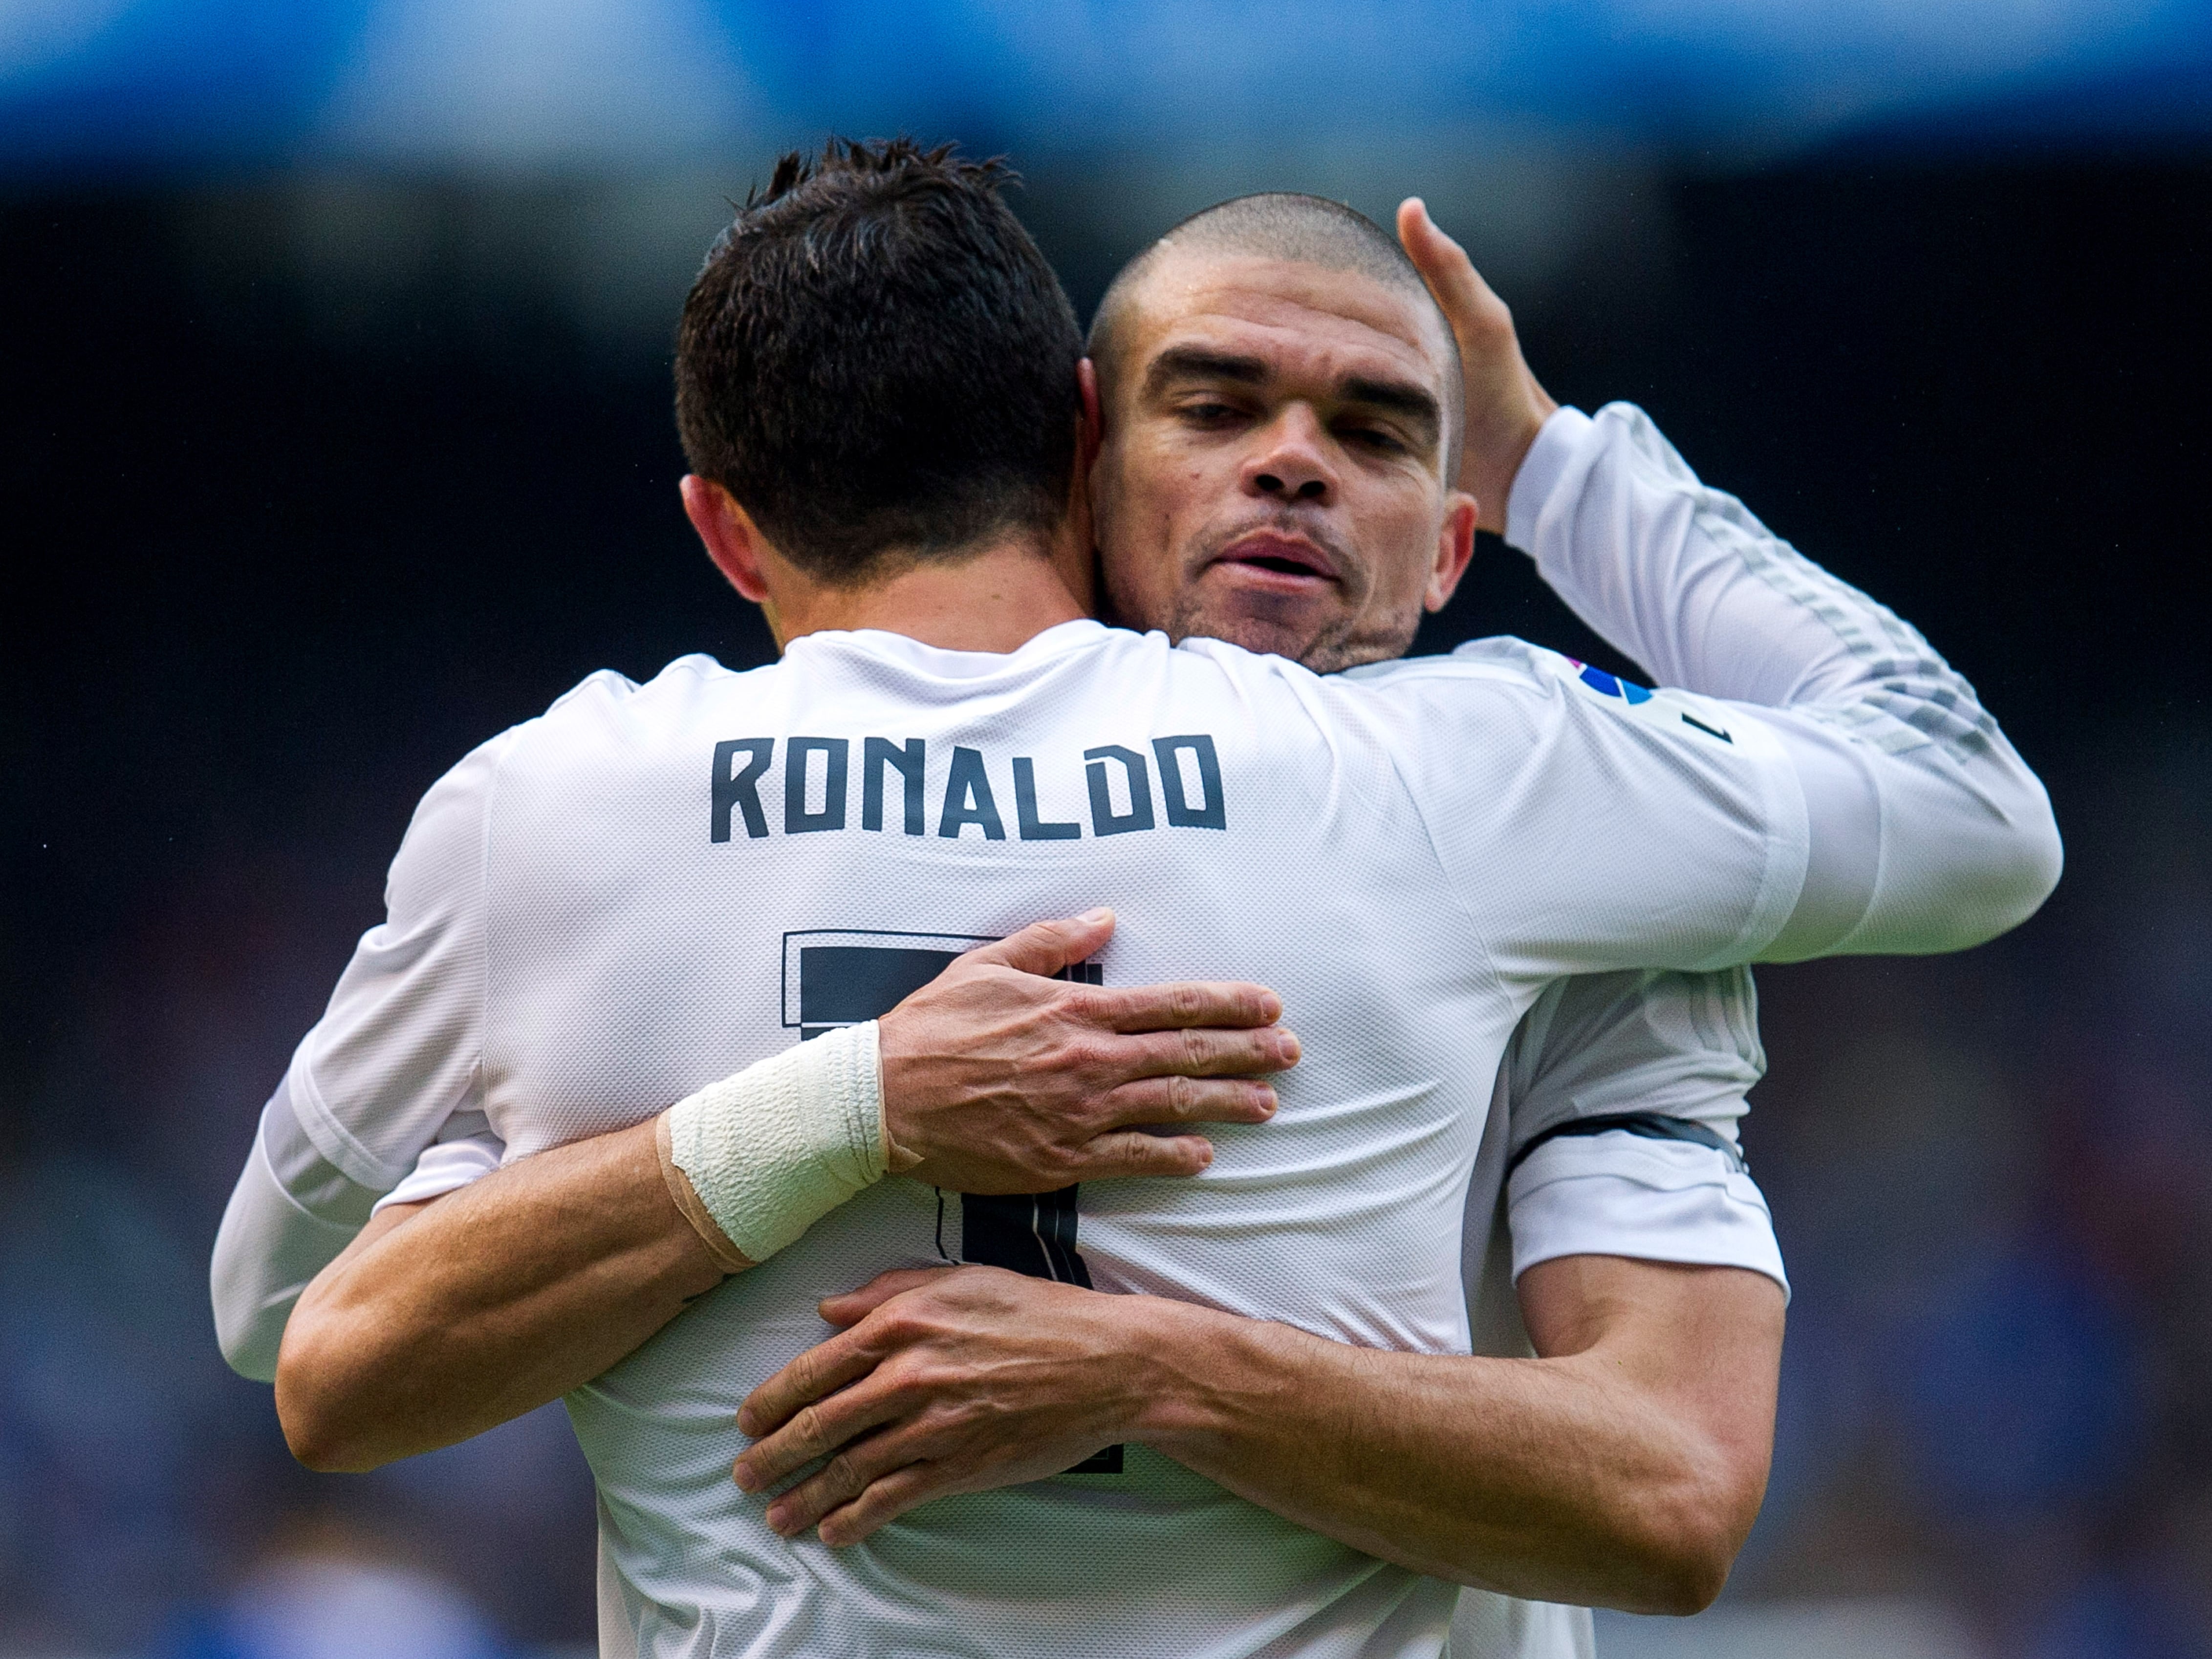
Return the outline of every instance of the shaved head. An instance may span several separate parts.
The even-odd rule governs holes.
[[[1129,317],[1147,278],[1171,254],[1268,258],[1360,274],[1414,300],[1435,319],[1440,340],[1446,347],[1445,477],[1456,477],[1464,429],[1464,384],[1450,328],[1417,268],[1394,236],[1354,209],[1328,198],[1295,191],[1251,194],[1215,204],[1181,222],[1124,265],[1109,287],[1092,320],[1086,346],[1107,396],[1118,376]]]

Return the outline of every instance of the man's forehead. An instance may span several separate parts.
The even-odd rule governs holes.
[[[1127,367],[1139,372],[1164,349],[1194,343],[1244,356],[1258,355],[1278,371],[1353,374],[1388,367],[1432,386],[1442,382],[1447,336],[1431,306],[1365,273],[1268,257],[1170,248],[1162,252],[1130,298]]]

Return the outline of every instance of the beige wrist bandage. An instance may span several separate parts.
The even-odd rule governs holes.
[[[655,1131],[663,1170],[674,1200],[726,1272],[757,1264],[797,1239],[814,1220],[872,1185],[894,1165],[912,1162],[892,1146],[884,1120],[877,1024],[870,1022],[836,1030],[767,1059],[696,1092],[664,1113]]]

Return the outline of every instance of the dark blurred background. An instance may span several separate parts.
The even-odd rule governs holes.
[[[453,759],[603,665],[640,678],[694,649],[743,665],[771,654],[757,617],[714,579],[679,514],[666,361],[674,307],[710,236],[781,143],[904,129],[1012,154],[1028,178],[1018,200],[1085,315],[1119,263],[1184,211],[1255,187],[1322,190],[1381,217],[1418,190],[1515,307],[1531,362],[1563,401],[1642,403],[1702,474],[1923,628],[1970,676],[2051,788],[2070,858],[2058,896],[2018,933],[1966,957],[1763,970],[1771,1068],[1747,1133],[1795,1280],[1778,1462],[1765,1516],[1722,1606],[1687,1626],[1607,1620],[1605,1654],[2212,1655],[2212,726],[2198,665],[2212,346],[2212,22],[2203,6],[1731,5],[1509,7],[1478,24],[1444,10],[1074,9],[1050,23],[985,7],[352,3],[20,1],[0,8],[0,500],[8,555],[0,823],[0,1655],[495,1654],[591,1639],[592,1496],[558,1411],[369,1477],[310,1477],[286,1457],[266,1390],[224,1370],[205,1305],[207,1249],[261,1104],[364,927],[415,799]],[[1627,669],[1547,595],[1518,554],[1492,540],[1425,646],[1509,630]]]

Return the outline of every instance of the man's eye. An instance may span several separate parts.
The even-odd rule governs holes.
[[[1370,427],[1356,427],[1342,430],[1339,435],[1348,443],[1381,453],[1396,453],[1404,452],[1407,447],[1396,434],[1382,428]]]
[[[1183,418],[1195,424],[1205,426],[1220,425],[1236,418],[1238,411],[1232,406],[1218,401],[1205,401],[1182,405],[1180,412]]]

